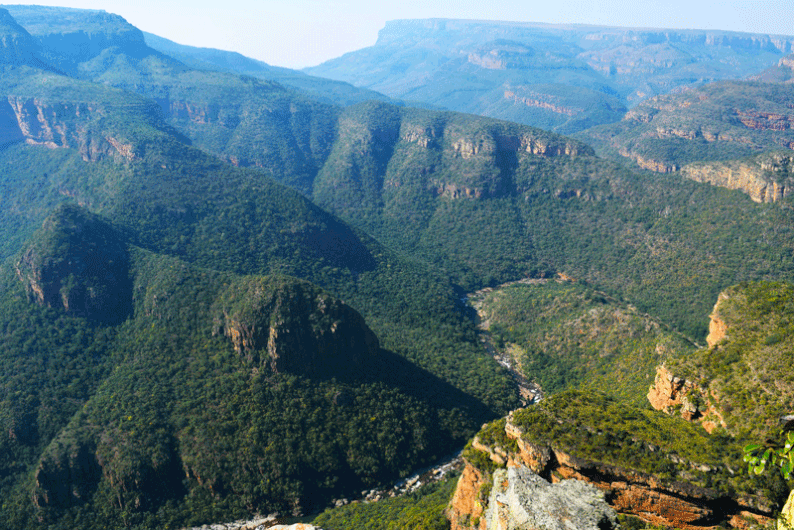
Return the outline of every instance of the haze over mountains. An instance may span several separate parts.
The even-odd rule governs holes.
[[[521,405],[511,374],[484,349],[464,295],[487,286],[497,288],[493,304],[495,343],[512,347],[527,379],[541,380],[551,393],[586,389],[586,394],[558,394],[560,421],[571,422],[596,407],[636,419],[621,428],[609,414],[570,433],[602,432],[609,447],[649,424],[689,433],[695,426],[638,408],[662,361],[704,388],[738,388],[731,362],[757,363],[760,353],[715,364],[701,345],[707,336],[710,311],[721,292],[750,301],[736,309],[752,320],[787,310],[788,284],[739,282],[794,282],[790,117],[793,85],[784,81],[794,37],[448,21],[399,21],[386,26],[377,45],[311,69],[371,86],[366,89],[269,66],[229,52],[181,46],[141,31],[108,12],[8,5],[0,11],[0,257],[0,495],[0,528],[163,528],[215,522],[258,512],[305,513],[407,474],[465,445],[482,425]],[[781,378],[782,390],[758,405],[703,391],[726,420],[718,440],[698,431],[696,442],[707,458],[642,432],[634,449],[605,454],[609,465],[655,476],[668,494],[681,481],[705,491],[691,498],[710,509],[692,527],[731,522],[743,510],[768,519],[781,502],[781,484],[727,476],[746,437],[772,433],[776,414],[791,408],[789,380]],[[492,455],[516,453],[501,422],[480,434],[481,448],[467,449],[468,473],[490,481]],[[775,347],[778,366],[790,360],[788,320],[775,316],[773,329],[738,326],[731,338],[758,348]],[[598,446],[572,437],[562,450],[598,460]],[[500,289],[498,285],[530,276],[545,286],[529,293]],[[735,419],[748,412],[768,423],[748,429]],[[525,435],[548,445],[529,423],[520,423]],[[573,288],[547,283],[556,276],[580,282]],[[723,517],[713,506],[716,497],[733,506]],[[466,529],[477,515],[468,513],[454,524]],[[645,443],[665,449],[651,458]],[[578,133],[576,140],[545,129]],[[447,525],[437,509],[433,524]]]
[[[474,113],[537,126],[568,134],[596,125],[618,121],[626,110],[646,99],[684,87],[695,86],[724,79],[740,79],[759,72],[793,51],[794,41],[790,36],[747,34],[713,31],[614,28],[592,26],[453,20],[392,21],[382,30],[375,45],[307,69],[309,73],[348,82],[398,98],[430,102],[452,110]]]

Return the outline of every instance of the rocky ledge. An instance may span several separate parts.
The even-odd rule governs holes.
[[[534,484],[554,499],[543,501],[559,514],[576,513],[582,509],[560,490],[539,483],[540,479],[555,485],[574,480],[583,484],[568,487],[580,492],[576,497],[590,507],[585,510],[598,528],[612,528],[611,510],[604,510],[588,491],[598,490],[612,510],[635,517],[652,524],[684,529],[702,529],[722,525],[745,529],[759,522],[769,522],[774,509],[765,499],[751,495],[730,494],[707,487],[697,477],[720,474],[719,464],[695,462],[643,439],[626,439],[626,433],[615,433],[615,446],[619,452],[621,447],[640,453],[644,451],[661,462],[670,461],[670,469],[675,464],[679,469],[670,473],[651,473],[615,463],[615,454],[609,453],[610,448],[604,447],[603,460],[593,457],[593,453],[562,442],[549,430],[547,440],[538,440],[537,432],[530,433],[518,424],[526,423],[527,414],[516,423],[515,416],[540,405],[512,412],[507,418],[486,426],[464,452],[466,465],[447,511],[452,530],[485,530],[508,528],[542,529],[557,527],[552,523],[534,523],[518,527],[520,517],[512,514],[537,510],[533,501],[518,508],[513,507],[516,498],[535,499],[538,495],[520,495],[514,492],[520,487],[510,482],[521,477],[524,482]],[[597,437],[610,427],[606,421],[599,426],[590,423],[581,426],[583,438],[590,436],[599,453],[603,442]],[[552,416],[551,421],[564,429],[572,419]],[[559,394],[547,400],[570,399]],[[544,424],[540,415],[535,414],[533,421]],[[611,404],[595,403],[594,408],[602,408]],[[648,423],[647,428],[658,430],[658,425]],[[548,430],[542,424],[538,432]],[[571,395],[578,400],[583,394]]]

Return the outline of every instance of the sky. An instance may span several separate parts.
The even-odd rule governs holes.
[[[574,23],[618,26],[687,29],[712,29],[794,35],[794,0],[564,0],[560,1],[512,0],[294,0],[193,0],[189,2],[169,0],[63,0],[28,2],[18,0],[14,3],[41,4],[103,10],[120,15],[138,28],[182,44],[235,51],[273,65],[294,68],[313,66],[351,51],[374,45],[379,31],[388,20],[418,18],[450,18],[554,23]]]

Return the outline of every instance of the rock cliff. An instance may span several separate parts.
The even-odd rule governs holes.
[[[742,191],[750,196],[753,201],[761,203],[777,202],[789,195],[794,184],[794,176],[791,171],[794,166],[794,155],[786,153],[777,153],[757,157],[748,161],[699,163],[691,164],[682,168],[681,174],[685,177],[695,181]]]
[[[100,118],[104,112],[101,104],[86,102],[52,102],[39,98],[9,95],[4,101],[0,99],[0,142],[24,141],[32,145],[39,145],[50,148],[71,148],[77,150],[85,161],[95,161],[108,157],[118,162],[131,161],[139,157],[134,146],[128,141],[116,139],[110,131],[103,131],[91,125],[95,119]]]
[[[350,307],[310,284],[264,277],[243,278],[231,285],[220,295],[215,311],[216,333],[222,333],[230,339],[236,351],[256,367],[265,365],[274,372],[322,376],[331,376],[355,373],[370,359],[378,353],[379,347],[378,339],[365,323],[363,317]]]
[[[128,252],[125,243],[113,229],[103,221],[82,208],[72,205],[63,205],[46,219],[33,241],[17,260],[15,268],[18,278],[25,285],[29,298],[44,306],[62,309],[69,313],[108,323],[117,323],[127,317],[132,308],[132,299]]]
[[[513,412],[504,420],[486,426],[464,453],[466,466],[447,511],[453,530],[504,528],[514,528],[517,520],[506,515],[512,509],[506,499],[513,487],[508,479],[520,476],[533,483],[545,479],[556,484],[572,479],[586,483],[603,493],[605,501],[617,512],[637,517],[653,524],[689,529],[708,528],[721,524],[744,528],[747,520],[768,521],[774,508],[766,499],[746,493],[732,495],[707,486],[695,476],[713,476],[705,482],[716,481],[720,473],[728,475],[723,464],[692,460],[661,445],[642,438],[642,429],[635,428],[622,442],[609,442],[610,432],[620,438],[614,427],[593,418],[601,413],[576,419],[554,414],[556,406],[566,407],[566,400],[598,402],[598,397],[564,396],[558,394],[546,402]],[[636,451],[660,462],[661,468],[675,466],[682,470],[676,473],[652,473],[638,469],[639,461],[619,463],[618,451]],[[589,435],[594,449],[588,450],[584,441],[569,444],[549,431],[558,429],[544,426],[544,414],[562,430],[580,431],[586,440]],[[597,500],[584,510],[596,524],[612,524],[609,510],[599,509]],[[559,511],[579,510],[567,502]],[[580,498],[595,498],[584,488]],[[698,436],[708,444],[712,444],[705,433]],[[540,477],[526,479],[531,471]],[[615,454],[608,446],[618,443]],[[606,405],[596,403],[594,411]],[[569,424],[573,420],[587,425]],[[588,415],[581,408],[579,414]],[[537,411],[545,406],[545,412]]]
[[[708,346],[684,358],[671,360],[658,369],[655,382],[649,391],[648,398],[654,408],[698,422],[710,433],[720,428],[732,434],[757,441],[774,435],[780,427],[780,416],[794,412],[794,391],[789,376],[791,364],[794,360],[794,345],[789,320],[794,301],[792,285],[774,282],[741,283],[720,293],[710,316]]]

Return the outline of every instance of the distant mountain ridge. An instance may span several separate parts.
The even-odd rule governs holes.
[[[179,60],[192,68],[222,71],[244,75],[275,81],[292,88],[298,89],[325,103],[335,104],[344,106],[370,100],[388,101],[394,103],[399,103],[378,92],[354,87],[350,84],[308,75],[297,70],[273,66],[234,52],[208,48],[202,48],[178,44],[162,37],[144,31],[145,41],[150,47]]]
[[[684,86],[695,86],[723,79],[745,77],[775,63],[794,48],[794,37],[717,31],[645,29],[465,20],[428,19],[391,21],[381,30],[376,44],[303,71],[348,82],[400,98],[422,100],[454,110],[501,118],[569,133],[602,123],[618,121],[626,109],[652,96],[667,93]]]

